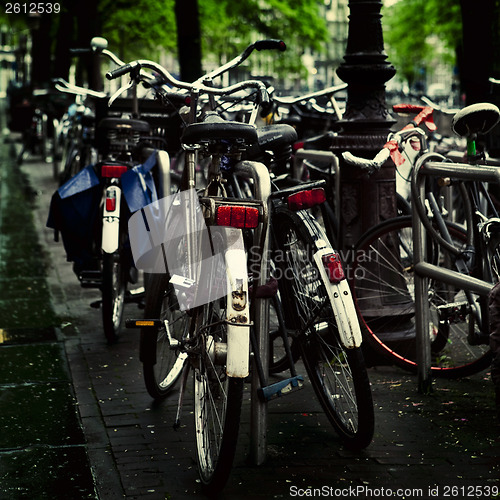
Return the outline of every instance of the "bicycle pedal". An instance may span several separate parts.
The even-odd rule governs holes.
[[[259,390],[262,397],[265,401],[268,401],[288,394],[295,391],[303,388],[304,383],[304,379],[302,375],[297,375],[297,376],[286,379],[270,385]]]
[[[78,277],[80,281],[81,286],[84,288],[100,288],[102,284],[102,273],[99,271],[89,271],[85,270],[80,273]]]
[[[157,328],[162,326],[163,322],[158,319],[146,319],[125,319],[125,327],[129,329],[138,328]]]

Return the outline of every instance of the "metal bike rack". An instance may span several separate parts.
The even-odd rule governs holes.
[[[428,334],[430,312],[427,297],[429,278],[434,278],[446,283],[466,289],[481,295],[487,296],[493,287],[491,283],[425,262],[425,229],[416,210],[413,210],[413,244],[415,264],[415,275],[414,279],[415,291],[417,367],[418,389],[420,393],[428,393],[431,389],[431,355]],[[455,179],[470,180],[500,183],[500,168],[488,166],[477,166],[459,163],[430,162],[423,164],[419,170],[419,174],[417,187],[422,200],[425,196],[424,189],[425,176],[442,177],[451,177]]]
[[[303,164],[304,160],[324,162],[330,164],[334,172],[335,191],[334,202],[338,205],[340,198],[340,169],[338,157],[337,155],[330,151],[298,149],[295,154],[294,157],[292,173],[292,178],[300,180],[302,176]],[[340,211],[338,206],[334,206],[334,211],[336,218],[337,228],[340,224],[339,216],[340,218]]]
[[[251,417],[251,454],[252,460],[256,465],[260,465],[265,461],[267,442],[267,403],[261,399],[257,393],[260,383],[258,374],[255,365],[252,374]],[[255,298],[254,328],[259,349],[258,353],[264,367],[264,372],[267,382],[269,359],[269,350],[268,346],[269,334],[269,301],[265,298]],[[235,167],[235,173],[242,176],[253,180],[256,199],[263,201],[269,209],[269,199],[271,192],[271,185],[268,168],[261,163],[249,161],[241,161]],[[269,277],[269,225],[265,228],[260,225],[254,235],[254,245],[260,246],[263,229],[268,233],[265,235],[259,278],[255,286],[265,285]]]

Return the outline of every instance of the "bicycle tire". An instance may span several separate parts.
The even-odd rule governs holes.
[[[128,281],[121,257],[120,252],[111,253],[103,252],[102,261],[102,283],[101,287],[102,297],[102,317],[104,333],[109,345],[116,341],[121,329],[125,303],[125,297]]]
[[[49,163],[52,161],[51,150],[51,146],[49,136],[48,117],[44,112],[40,119],[41,126],[40,129],[40,138],[39,136],[40,144],[40,151],[42,158],[44,162]]]
[[[280,373],[290,369],[290,361],[286,353],[283,336],[288,334],[287,328],[284,322],[282,310],[281,299],[277,294],[270,300],[269,324],[269,374],[275,374]],[[300,358],[300,350],[295,342],[293,338],[289,338],[290,350],[293,362],[296,363]],[[278,308],[281,308],[281,314],[278,314]]]
[[[416,372],[415,334],[413,288],[413,255],[412,224],[411,215],[384,221],[367,232],[357,244],[354,253],[355,257],[350,270],[352,289],[365,338],[373,349],[392,363],[409,371]],[[489,367],[491,354],[487,345],[470,346],[467,342],[467,332],[477,327],[472,316],[469,312],[463,291],[435,280],[429,280],[429,301],[431,305],[431,323],[430,328],[432,359],[431,371],[434,376],[456,378],[471,375]],[[426,262],[446,264],[446,255],[439,251],[440,247],[429,237],[427,241]],[[464,242],[467,237],[461,226],[446,221],[449,232],[457,244]]]
[[[156,400],[164,399],[172,390],[182,372],[186,356],[180,353],[171,343],[163,325],[157,331],[149,328],[141,330],[140,343],[140,359],[142,363],[144,381],[148,394]],[[165,274],[151,274],[148,279],[144,317],[167,321],[170,329],[170,338],[180,342],[186,337],[190,318],[180,310],[173,286],[169,282],[169,276]]]
[[[194,387],[194,409],[197,463],[203,491],[210,496],[219,493],[226,483],[232,467],[236,450],[243,395],[244,378],[227,375],[225,355],[218,357],[216,353],[216,343],[227,344],[227,297],[231,297],[231,289],[228,284],[228,295],[198,307],[193,318],[195,326],[194,330],[199,336],[201,350],[193,373]],[[223,248],[216,241],[219,233],[208,227],[211,249]],[[246,258],[243,253],[244,262],[240,262],[240,268],[246,269]]]
[[[81,158],[80,154],[78,150],[75,146],[71,146],[71,147],[67,155],[63,161],[65,161],[62,172],[60,174],[60,185],[64,184],[68,181],[81,170]]]
[[[273,232],[276,243],[276,250],[282,253],[281,260],[291,272],[291,276],[285,276],[279,280],[286,314],[285,318],[293,323],[290,327],[300,329],[309,326],[295,341],[299,346],[307,373],[319,401],[329,420],[346,448],[358,450],[367,447],[373,438],[374,428],[374,412],[370,384],[361,348],[345,348],[340,339],[337,321],[324,283],[313,257],[319,240],[327,241],[323,232],[312,217],[306,213],[298,214],[285,209],[278,209],[273,215]]]

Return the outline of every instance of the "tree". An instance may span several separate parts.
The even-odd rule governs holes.
[[[401,75],[412,85],[418,76],[421,69],[427,66],[437,57],[457,68],[459,77],[461,90],[466,96],[467,104],[489,99],[488,77],[494,74],[500,55],[500,34],[498,29],[500,18],[500,0],[410,0],[399,0],[384,8],[384,36],[391,60]],[[445,50],[441,54],[436,54],[436,39]]]
[[[290,77],[299,77],[305,73],[301,58],[307,48],[318,52],[322,50],[324,42],[329,38],[325,20],[321,15],[320,7],[324,2],[320,0],[199,0],[202,25],[202,38],[206,53],[220,60],[234,56],[248,44],[260,38],[272,38],[284,40],[287,45],[287,51],[283,58],[273,57],[274,66],[271,71]]]
[[[399,76],[405,78],[411,89],[418,80],[422,78],[422,71],[431,64],[436,57],[436,36],[444,51],[437,56],[453,65],[456,59],[457,43],[461,38],[461,24],[460,7],[455,0],[400,0],[383,8],[383,16],[384,38],[389,58],[397,69]]]
[[[197,80],[202,74],[202,55],[200,25],[200,21],[198,5],[198,0],[175,0],[175,14],[177,26],[177,38],[178,56],[180,68],[180,74],[181,80],[189,82]]]
[[[184,78],[191,81],[202,73],[202,61],[220,62],[235,55],[247,44],[261,38],[278,38],[287,41],[289,49],[285,57],[275,58],[278,65],[272,68],[273,75],[278,71],[288,75],[292,72],[299,76],[302,68],[301,57],[305,48],[321,50],[322,44],[327,38],[326,22],[320,15],[321,0],[170,0],[59,0],[62,13],[42,15],[39,19],[39,31],[32,30],[33,36],[40,36],[32,55],[36,74],[40,70],[38,80],[47,82],[53,75],[67,77],[72,59],[69,52],[70,47],[88,47],[91,37],[101,35],[108,39],[110,48],[125,61],[140,57],[157,59],[162,51],[175,55],[178,49],[179,65]],[[95,87],[99,87],[98,69],[95,58],[89,56],[82,59],[77,74],[81,83],[85,81]],[[25,14],[5,16],[0,13],[0,20],[26,28],[32,20]]]

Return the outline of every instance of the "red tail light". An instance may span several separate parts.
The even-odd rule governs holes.
[[[327,272],[329,279],[331,283],[338,283],[344,279],[345,279],[345,274],[340,260],[340,256],[335,253],[330,254],[321,256],[324,267]]]
[[[301,191],[293,194],[288,197],[288,206],[290,209],[295,211],[310,208],[325,202],[326,196],[323,188],[313,188],[315,189]]]
[[[108,212],[112,212],[116,210],[116,193],[113,189],[108,189],[106,192],[106,200],[105,198],[106,210]]]
[[[124,165],[102,165],[101,169],[101,173],[102,177],[111,178],[120,178],[128,169],[128,167]]]
[[[259,218],[259,212],[258,208],[253,207],[221,205],[217,207],[216,214],[216,224],[220,226],[228,226],[238,228],[255,228],[258,226]]]

